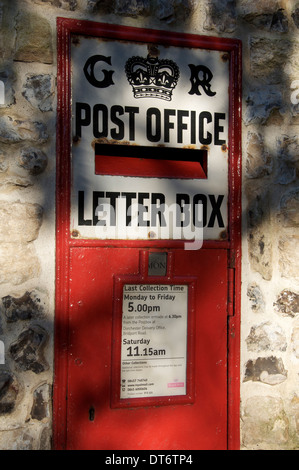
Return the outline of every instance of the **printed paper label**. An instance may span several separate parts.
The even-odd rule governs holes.
[[[188,297],[188,285],[125,284],[123,290],[122,344],[121,349],[121,390],[120,399],[163,396],[186,395],[187,335]]]

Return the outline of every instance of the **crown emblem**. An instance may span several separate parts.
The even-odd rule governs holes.
[[[159,58],[147,56],[147,58],[137,57],[135,56],[127,60],[125,67],[127,78],[132,87],[133,93],[135,98],[158,98],[171,102],[173,89],[176,87],[179,77],[179,69],[175,62],[165,59],[160,61]]]

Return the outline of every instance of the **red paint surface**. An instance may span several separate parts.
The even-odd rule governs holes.
[[[130,408],[111,408],[110,404],[113,390],[111,379],[112,366],[111,345],[115,340],[112,329],[114,273],[126,275],[139,272],[139,249],[115,248],[76,248],[71,250],[70,311],[68,369],[68,393],[67,408],[68,424],[67,449],[74,449],[138,450],[145,449],[227,449],[227,254],[226,250],[200,250],[195,253],[182,250],[174,251],[173,274],[180,277],[182,273],[188,271],[187,275],[197,278],[194,302],[195,307],[192,340],[194,344],[194,353],[189,359],[194,390],[192,391],[193,403],[180,404],[178,398],[172,403],[165,406],[165,397],[154,399],[155,406],[144,403],[144,407],[134,407],[134,402]],[[94,410],[94,421],[89,421],[89,410],[92,406]]]

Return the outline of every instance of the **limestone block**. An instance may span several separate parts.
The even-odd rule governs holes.
[[[292,332],[291,341],[292,350],[296,358],[299,359],[299,323],[297,322],[294,327]]]
[[[209,0],[207,4],[206,11],[206,19],[204,23],[204,29],[209,30],[214,30],[221,33],[224,32],[230,33],[235,31],[236,27],[236,4],[235,0]]]
[[[148,0],[115,0],[115,13],[117,14],[129,16],[135,16],[133,17],[140,15],[148,14],[150,10],[150,1]]]
[[[273,14],[270,25],[270,31],[272,31],[284,33],[288,32],[289,27],[288,26],[288,20],[286,15],[283,10],[284,9],[279,9]]]
[[[0,283],[10,283],[14,285],[18,285],[38,276],[40,272],[40,263],[32,243],[2,243],[0,247]]]
[[[8,60],[10,61],[13,54],[15,42],[15,25],[14,18],[16,13],[16,9],[15,0],[14,2],[6,0],[0,0],[0,56],[2,60]]]
[[[280,326],[269,322],[265,322],[259,325],[251,327],[250,333],[246,339],[247,347],[249,351],[254,351],[258,352],[263,351],[273,351],[277,350],[281,351],[285,351],[287,347],[287,342],[285,334]]]
[[[38,175],[42,173],[46,169],[48,162],[48,158],[46,154],[42,150],[32,147],[23,149],[22,150],[17,162],[18,166],[28,171],[29,175]]]
[[[298,161],[299,159],[299,143],[298,136],[296,135],[291,135],[283,134],[283,135],[279,137],[277,142],[279,155],[284,158],[289,160]]]
[[[284,367],[282,359],[274,356],[268,357],[259,357],[255,360],[251,360],[247,361],[245,371],[244,382],[251,380],[254,381],[259,381],[269,385],[275,385],[279,384],[283,382],[287,379],[287,372]]]
[[[33,107],[38,108],[41,112],[51,111],[54,93],[54,80],[52,75],[46,74],[41,74],[37,75],[31,75],[27,77],[24,87],[23,96],[31,103]]]
[[[255,16],[261,14],[272,14],[281,8],[283,8],[283,0],[238,0],[238,7],[240,15],[244,18]]]
[[[6,431],[0,433],[0,450],[34,450],[34,441],[33,436],[30,435],[26,426],[22,427],[18,427],[17,429],[10,429]]]
[[[270,213],[269,194],[258,189],[254,192],[252,187],[249,183],[246,187],[246,193],[249,200],[248,215],[248,251],[250,263],[253,270],[260,273],[264,279],[269,280],[272,278],[272,239],[270,227]]]
[[[49,64],[53,63],[53,52],[51,28],[49,22],[44,18],[34,13],[27,11],[18,14],[16,29],[17,34],[16,39],[16,49],[14,59],[18,61],[31,62],[39,62]]]
[[[38,143],[42,143],[46,141],[49,137],[47,133],[45,123],[28,120],[22,120],[12,116],[3,115],[0,119],[0,142],[5,143],[17,143],[27,141]]]
[[[250,41],[250,61],[251,71],[254,77],[272,84],[280,84],[283,78],[282,74],[283,68],[289,59],[291,50],[296,47],[291,41],[284,39],[279,40],[272,38],[270,39],[262,37],[252,37]]]
[[[0,370],[0,416],[6,414],[10,413],[14,410],[19,392],[20,387],[16,379],[10,371],[6,370]]]
[[[299,443],[298,445],[299,429],[299,398],[296,393],[295,393],[290,403],[291,407],[290,408],[290,412],[291,412],[294,423],[295,433],[297,442],[294,447],[296,448],[294,449],[298,449]]]
[[[0,207],[0,238],[3,243],[19,243],[30,242],[36,239],[42,222],[43,209],[40,205],[36,204],[16,202],[13,203],[2,201]]]
[[[273,111],[278,110],[282,115],[284,112],[284,104],[282,95],[280,87],[273,85],[269,86],[264,86],[258,87],[254,90],[249,92],[246,98],[246,106],[244,116],[244,121],[245,125],[254,124],[265,124]]]
[[[77,0],[33,0],[33,2],[39,5],[44,5],[46,4],[51,5],[55,7],[60,8],[64,10],[74,11],[77,7]]]
[[[49,417],[50,411],[49,400],[50,402],[50,388],[48,384],[42,384],[36,388],[33,394],[33,403],[31,411],[31,418],[36,420],[41,421]]]
[[[39,445],[39,449],[37,450],[52,450],[52,431],[51,427],[43,427],[42,431],[40,435]]]
[[[296,165],[294,161],[288,160],[282,158],[278,158],[278,164],[277,175],[274,182],[282,185],[286,185],[291,183],[295,181],[296,179],[296,175],[297,171],[296,169]]]
[[[290,191],[283,196],[281,200],[280,207],[280,211],[279,218],[281,222],[284,227],[294,227],[294,228],[299,226],[299,188],[297,188],[291,191]]]
[[[4,152],[0,151],[0,173],[6,173],[9,167],[8,160],[6,152]]]
[[[280,32],[284,33],[288,31],[288,20],[286,14],[283,9],[283,1],[279,0],[241,0],[238,5],[240,17],[257,28],[264,30]]]
[[[291,15],[292,18],[297,28],[299,28],[299,5],[297,6],[296,6]]]
[[[266,280],[270,280],[272,277],[272,247],[271,240],[267,239],[266,235],[260,230],[256,229],[251,231],[248,242],[249,248],[249,254],[250,264],[253,270],[261,274],[262,277]]]
[[[242,440],[244,446],[256,449],[265,450],[282,448],[287,443],[289,436],[289,422],[285,413],[282,400],[279,398],[268,396],[255,396],[248,399],[245,404],[244,411],[242,431]]]
[[[159,0],[156,7],[154,11],[155,16],[160,20],[168,24],[178,21],[184,21],[185,19],[190,17],[198,3],[197,0]]]
[[[256,397],[252,397],[247,400],[244,407],[244,413],[245,417],[247,416],[264,421],[267,421],[269,418],[269,416],[278,416],[282,415],[284,410],[283,403],[281,399],[270,396],[258,396]]]
[[[27,290],[25,294],[19,297],[16,297],[9,295],[2,298],[2,304],[1,309],[7,322],[11,323],[20,320],[27,320],[34,319],[43,318],[45,314],[47,300],[45,294],[37,290],[33,290],[29,292]]]
[[[248,136],[247,145],[247,152],[246,173],[248,178],[260,178],[271,174],[273,166],[273,162],[270,154],[265,149],[263,139],[261,135],[255,133],[249,132]]]
[[[292,317],[296,316],[297,313],[299,313],[299,294],[295,293],[290,290],[284,289],[279,295],[276,302],[274,302],[274,306],[277,312],[281,313],[288,316]]]
[[[89,12],[94,13],[100,12],[103,13],[114,13],[115,5],[115,0],[87,0],[87,11],[91,11]]]
[[[276,176],[275,181],[276,182],[283,185],[289,184],[296,181],[297,175],[299,155],[299,144],[297,136],[289,135],[283,135],[277,139],[278,163]]]
[[[291,277],[298,278],[299,276],[298,265],[299,267],[299,252],[298,248],[299,244],[299,236],[293,235],[291,236],[283,236],[279,241],[279,249],[280,255],[279,264],[281,271],[282,277]]]
[[[264,302],[263,295],[260,288],[256,283],[253,283],[248,286],[247,292],[247,296],[251,302],[251,307],[254,312],[259,312],[264,310],[265,303]]]
[[[23,331],[15,342],[11,344],[9,351],[12,357],[20,369],[24,371],[30,370],[37,374],[41,373],[49,368],[48,364],[44,357],[44,349],[47,343],[48,337],[48,333],[44,329],[37,325]]]

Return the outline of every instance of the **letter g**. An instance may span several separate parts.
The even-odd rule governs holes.
[[[94,55],[87,60],[83,69],[85,76],[89,83],[95,87],[100,88],[105,88],[111,86],[109,85],[114,85],[112,78],[114,71],[110,70],[108,71],[104,69],[102,71],[105,78],[100,81],[96,79],[94,70],[96,63],[102,61],[110,65],[111,65],[111,57],[108,57],[100,55]]]

